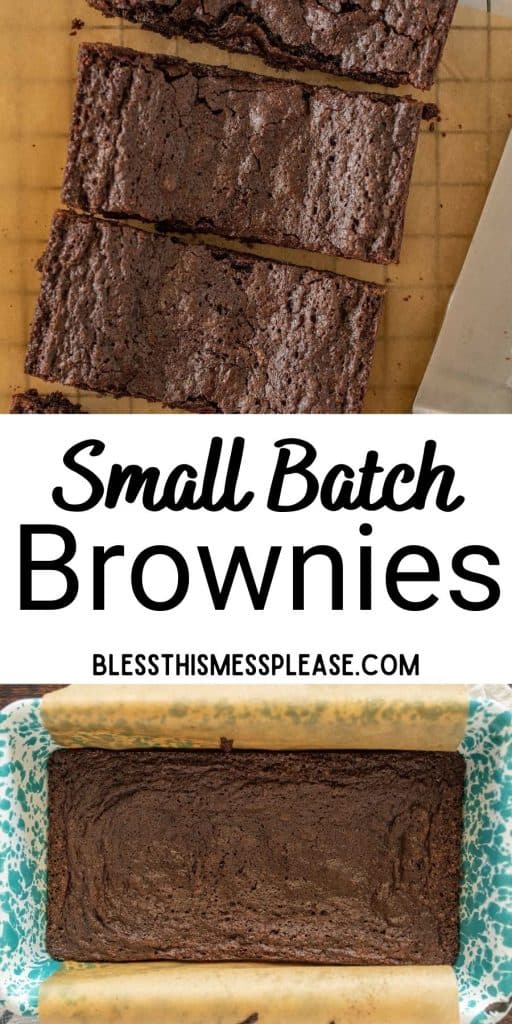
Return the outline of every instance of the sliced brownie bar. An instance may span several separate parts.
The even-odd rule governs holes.
[[[199,245],[191,246],[162,235],[71,213],[59,213],[55,218],[47,251],[41,263],[43,279],[26,361],[26,371],[47,380],[120,396],[139,396],[175,407],[231,413],[360,412],[366,387],[383,295],[382,287],[349,278]]]
[[[408,82],[424,89],[432,86],[458,0],[328,0],[247,0],[243,3],[221,0],[206,4],[188,0],[88,0],[89,4],[109,16],[123,16],[165,36],[182,35],[193,41],[212,43],[229,51],[251,53],[263,58],[268,64],[281,68],[311,69],[393,86]]]
[[[268,752],[144,751],[83,750],[60,750],[52,755],[49,769],[48,950],[56,959],[86,961],[284,961],[317,964],[366,965],[451,964],[458,954],[458,905],[464,760],[459,754],[362,751],[279,753]]]
[[[385,264],[399,260],[407,198],[424,105],[410,98],[315,87],[186,62],[104,45],[85,45],[80,49],[78,85],[63,193],[64,202],[90,212],[136,217],[177,229],[212,231],[229,238],[241,238]]]
[[[39,394],[36,389],[29,389],[27,391],[13,395],[10,410],[10,414],[75,414],[84,413],[80,405],[70,402],[61,392],[54,392],[45,395]]]

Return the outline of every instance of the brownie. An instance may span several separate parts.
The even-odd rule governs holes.
[[[382,287],[345,277],[200,245],[188,245],[173,238],[120,224],[62,212],[55,217],[47,251],[42,261],[42,285],[26,361],[27,373],[64,384],[119,396],[138,396],[184,409],[233,413],[310,413],[359,412],[365,392],[383,295]]]
[[[89,4],[109,16],[121,16],[168,37],[181,35],[193,41],[211,43],[232,52],[256,54],[272,66],[285,69],[315,70],[393,86],[407,82],[427,90],[433,82],[458,0],[346,0],[250,0],[244,3],[222,0],[206,4],[189,0],[89,0]]]
[[[30,389],[22,393],[13,394],[10,410],[10,414],[75,414],[84,412],[79,404],[71,403],[61,392],[54,392],[45,395],[39,394],[36,389]]]
[[[80,48],[78,85],[63,194],[64,202],[87,211],[159,222],[172,229],[215,232],[220,235],[386,264],[399,260],[407,198],[424,105],[410,98],[315,87],[186,62],[105,45],[86,44]]]
[[[48,951],[55,959],[85,961],[265,961],[357,965],[451,964],[458,953],[458,896],[464,761],[458,753],[338,752],[109,751],[105,750],[59,750],[52,755],[49,768]]]

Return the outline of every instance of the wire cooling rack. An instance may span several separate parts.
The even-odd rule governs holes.
[[[452,288],[462,265],[512,123],[512,0],[486,0],[468,0],[471,6],[459,5],[435,88],[425,98],[439,104],[443,118],[432,133],[426,124],[421,133],[408,210],[401,266],[381,269],[367,264],[260,246],[253,251],[388,284],[388,293],[366,404],[367,412],[409,412],[431,354]],[[44,249],[52,213],[58,208],[73,97],[77,47],[82,40],[101,40],[276,75],[255,58],[228,54],[211,47],[166,40],[116,19],[108,21],[81,0],[19,0],[18,4],[0,3],[0,411],[7,411],[13,390],[36,384],[43,392],[53,389],[23,375],[24,354],[39,283],[35,263]],[[81,398],[87,411],[162,412],[161,407],[138,400],[114,400],[63,388],[71,398]],[[362,86],[323,75],[294,73],[303,80],[358,88]],[[72,19],[83,19],[86,27],[72,35]]]

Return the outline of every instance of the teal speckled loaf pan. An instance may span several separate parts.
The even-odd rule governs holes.
[[[463,879],[461,894],[461,951],[455,969],[459,996],[460,1024],[498,1024],[504,1020],[512,1004],[512,862],[512,706],[506,687],[496,694],[471,691],[466,732],[460,748],[468,766],[464,808]],[[56,745],[42,721],[40,700],[34,699],[12,703],[0,717],[0,1006],[25,1020],[37,1019],[40,985],[62,966],[51,959],[45,949],[46,904],[47,760]]]

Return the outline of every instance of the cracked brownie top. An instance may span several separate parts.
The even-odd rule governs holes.
[[[58,959],[122,961],[167,960],[261,960],[350,965],[452,964],[458,950],[458,892],[464,760],[459,754],[358,751],[284,753],[264,752],[59,750],[50,760],[49,823],[48,951]]]

